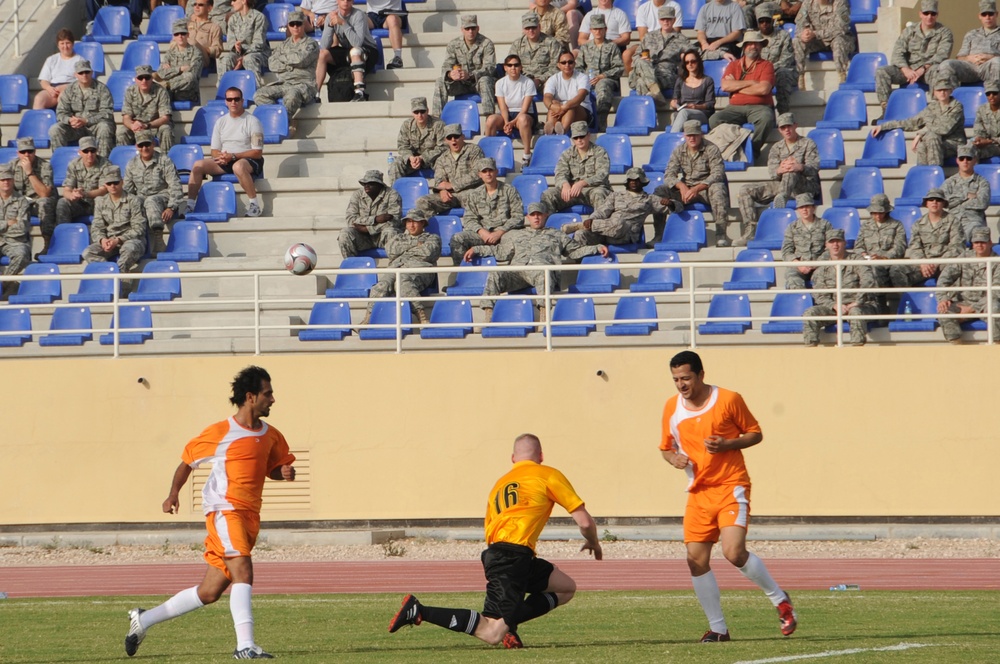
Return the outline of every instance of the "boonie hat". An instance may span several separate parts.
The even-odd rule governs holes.
[[[888,196],[884,194],[876,194],[871,197],[870,205],[868,207],[868,212],[888,213],[892,211],[893,207]]]
[[[644,185],[648,184],[649,182],[648,178],[642,168],[638,167],[630,167],[626,173],[626,180],[630,180],[637,179]]]
[[[359,179],[359,183],[363,185],[368,183],[384,185],[383,174],[378,170],[373,169],[365,172],[365,174]]]
[[[947,207],[947,199],[942,189],[938,188],[934,188],[930,189],[924,197],[922,203],[925,204],[929,200],[939,200],[943,201]]]

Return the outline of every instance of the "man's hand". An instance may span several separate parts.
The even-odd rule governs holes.
[[[721,436],[713,435],[704,439],[704,444],[707,451],[714,454],[731,449],[730,441]]]
[[[585,180],[577,180],[570,188],[570,192],[571,198],[574,198],[580,196],[587,183]]]
[[[161,213],[161,218],[164,223],[166,223],[172,220],[174,216],[174,212],[172,208],[167,208]]]
[[[28,154],[18,154],[18,161],[22,169],[27,177],[33,174],[33,168],[31,160]]]
[[[466,78],[466,75],[464,69],[459,68],[450,70],[448,77],[453,81],[457,82],[462,80]]]
[[[85,119],[75,116],[74,116],[69,119],[69,123],[71,127],[75,129],[79,129],[87,126],[87,122]]]
[[[678,469],[684,469],[690,464],[689,459],[687,456],[677,452],[674,452],[672,456],[668,459],[668,463],[674,467]]]
[[[560,193],[561,197],[564,202],[568,202],[572,199],[571,190],[571,186],[568,182],[563,184]]]
[[[922,276],[926,279],[933,278],[937,271],[937,266],[933,264],[920,264],[920,269]]]
[[[476,255],[474,248],[469,248],[462,257],[467,262],[471,262]]]
[[[807,43],[813,40],[815,36],[815,31],[811,28],[805,28],[799,32],[799,37],[802,42]]]
[[[598,245],[598,250],[601,256],[605,258],[609,257],[609,250],[607,246],[603,245]]]
[[[108,252],[112,251],[117,247],[115,238],[104,238],[99,241],[103,251]]]
[[[392,215],[388,214],[382,214],[375,217],[375,223],[380,224],[388,222],[392,220]]]
[[[175,494],[170,494],[162,504],[162,512],[170,514],[177,514],[179,507],[179,496]]]
[[[580,549],[581,552],[585,551],[593,555],[595,559],[599,561],[603,559],[603,553],[602,548],[599,542],[595,541],[596,542],[585,542]]]
[[[418,155],[409,157],[409,163],[411,168],[415,170],[422,168],[423,164],[423,158]]]
[[[446,204],[450,203],[454,199],[454,195],[450,189],[441,189],[439,193],[440,193],[440,197],[442,202]]]
[[[284,481],[294,481],[296,476],[296,471],[293,465],[281,465],[281,476]]]

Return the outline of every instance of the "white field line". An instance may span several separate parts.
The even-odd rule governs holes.
[[[818,653],[786,656],[754,660],[741,660],[733,664],[766,664],[833,657],[871,652],[900,651],[918,648],[929,647],[935,644],[908,643],[903,642],[893,646],[889,646],[872,648],[854,648],[850,649],[825,651]]]

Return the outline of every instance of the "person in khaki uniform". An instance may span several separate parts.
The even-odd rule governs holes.
[[[223,34],[227,28],[228,19],[233,12],[233,0],[188,0],[186,8],[187,17],[191,20],[197,18],[200,20],[209,20],[219,27]],[[192,35],[195,31],[192,28]]]
[[[154,134],[162,150],[169,151],[173,144],[172,112],[170,95],[164,87],[153,81],[153,71],[150,65],[141,65],[135,68],[135,84],[126,89],[122,110],[122,125],[118,126],[116,134],[117,145],[132,145],[135,141],[137,132],[147,131]]]
[[[805,193],[796,196],[797,219],[786,228],[781,249],[782,261],[793,262],[817,260],[823,253],[826,240],[826,233],[833,228],[828,221],[815,215],[816,207],[812,194]],[[786,269],[784,288],[789,289],[804,289],[814,270],[815,266],[799,266]]]
[[[217,60],[224,50],[222,36],[226,26],[226,19],[231,8],[230,0],[224,0],[227,7],[224,9],[215,7],[213,0],[195,0],[189,4],[189,15],[188,26],[191,44],[195,46],[201,51],[203,58],[203,66],[212,61]],[[222,11],[224,18],[220,21],[213,20],[210,15],[217,10]],[[219,0],[221,5],[223,0]]]
[[[987,81],[984,85],[987,103],[981,105],[977,108],[973,128],[973,138],[972,142],[976,149],[979,160],[982,161],[1000,155],[1000,81]]]
[[[137,196],[131,196],[124,191],[121,170],[113,164],[104,171],[103,182],[108,191],[108,195],[100,197],[95,204],[94,220],[91,226],[91,243],[83,253],[85,263],[100,262],[116,259],[121,273],[133,271],[146,251],[146,238],[147,224],[141,202]]]
[[[10,260],[4,271],[4,275],[17,275],[31,262],[30,231],[30,208],[29,201],[14,189],[14,171],[10,164],[0,165],[0,217],[3,221],[0,225],[0,252]],[[5,282],[0,296],[4,299],[17,290],[18,282]]]
[[[14,175],[14,190],[28,201],[30,215],[39,216],[41,234],[45,242],[44,247],[40,254],[47,252],[56,222],[56,214],[57,190],[54,184],[54,173],[49,161],[37,156],[33,138],[29,137],[17,138],[18,156],[9,163]]]
[[[954,257],[960,256],[964,249],[963,234],[960,221],[946,212],[948,201],[942,189],[936,188],[928,191],[923,200],[923,204],[927,211],[911,228],[911,239],[904,258],[913,259],[930,259]],[[938,278],[942,265],[929,262],[918,265],[895,265],[890,267],[889,272],[892,285],[897,288],[906,288],[923,284],[927,279]]]
[[[162,57],[160,68],[153,75],[154,79],[162,84],[168,91],[172,101],[189,101],[196,105],[200,104],[200,83],[201,73],[206,61],[201,49],[189,42],[189,30],[188,23],[182,19],[174,22],[172,27],[173,33],[172,42]],[[207,22],[207,24],[218,30],[214,23]]]
[[[598,115],[598,124],[603,130],[607,124],[607,117],[610,112],[614,99],[621,96],[620,78],[625,72],[620,50],[617,45],[606,40],[607,31],[605,17],[601,14],[594,14],[591,18],[591,39],[580,46],[576,64],[578,72],[586,75],[595,94],[595,110]]]
[[[426,168],[433,169],[439,156],[447,151],[444,135],[445,124],[438,118],[429,114],[426,97],[416,97],[411,99],[411,112],[413,117],[403,122],[400,128],[397,143],[397,156],[387,175],[390,184],[400,177],[406,177]]]
[[[853,33],[850,18],[850,6],[848,0],[803,0],[795,20],[797,33],[793,44],[796,63],[799,74],[799,90],[806,90],[805,77],[806,63],[809,55],[815,52],[832,51],[834,60],[841,82],[845,81],[851,57],[857,52],[857,39]]]
[[[485,156],[480,147],[471,143],[466,143],[461,127],[457,122],[445,126],[444,132],[447,149],[435,162],[435,173],[433,191],[417,200],[414,207],[420,209],[428,218],[436,214],[445,214],[451,209],[464,206],[464,198],[473,189],[483,185],[475,166],[479,160]]]
[[[884,194],[877,194],[872,197],[868,208],[870,219],[862,223],[854,247],[854,254],[865,260],[876,261],[903,258],[907,247],[906,233],[902,223],[889,216],[893,209],[888,197]],[[871,268],[876,285],[881,288],[892,287],[889,268],[873,263]],[[877,294],[880,312],[887,313],[886,299],[884,294]]]
[[[432,114],[439,117],[448,98],[460,94],[480,94],[480,112],[487,117],[495,112],[494,88],[495,82],[496,55],[494,42],[480,33],[477,15],[470,14],[461,16],[462,37],[454,39],[447,46],[445,58],[432,100]]]
[[[922,111],[912,117],[902,120],[884,122],[872,129],[871,135],[877,137],[881,132],[897,128],[917,132],[911,148],[916,153],[917,165],[943,165],[945,159],[956,155],[958,147],[966,142],[963,105],[951,95],[956,85],[955,80],[949,75],[942,73],[934,85],[933,98]]]
[[[366,251],[378,248],[385,248],[391,237],[403,231],[402,217],[402,201],[400,196],[394,189],[386,186],[381,171],[369,169],[359,181],[361,188],[352,193],[346,212],[346,225],[337,238],[341,254],[344,258],[357,256]]]
[[[165,225],[176,219],[184,202],[184,193],[175,165],[165,152],[155,150],[152,134],[146,131],[141,131],[136,136],[138,153],[127,164],[124,176],[124,191],[131,196],[138,197],[144,212],[150,237],[150,250],[154,255],[166,249],[163,236]]]
[[[62,195],[56,203],[56,225],[72,222],[74,218],[93,214],[95,200],[108,193],[102,181],[103,172],[110,164],[109,160],[97,154],[97,143],[93,137],[82,137],[79,143],[79,156],[69,163],[63,185]],[[48,243],[43,251],[47,251]]]
[[[815,304],[804,311],[803,331],[804,345],[816,347],[819,343],[819,334],[823,327],[835,323],[838,312],[845,316],[859,316],[877,314],[873,293],[844,291],[839,294],[833,292],[814,292],[813,296]],[[863,262],[839,268],[840,275],[839,284],[842,289],[872,288],[876,285],[871,271]],[[826,252],[821,258],[833,261],[856,260],[857,256],[846,250],[845,232],[841,229],[831,229],[826,232]],[[821,265],[814,270],[811,278],[813,289],[835,289],[838,285],[838,267]],[[867,321],[853,318],[849,323],[851,346],[863,346],[867,339]]]
[[[277,80],[258,89],[254,97],[255,104],[273,104],[282,98],[290,121],[301,108],[313,102],[318,94],[315,84],[315,72],[319,54],[318,42],[305,33],[304,16],[300,10],[289,12],[286,39],[274,49],[269,59],[269,69],[277,76]]]
[[[987,267],[991,269],[991,286],[1000,285],[1000,263],[985,263],[948,264],[943,268],[937,282],[938,287],[980,287],[984,290],[974,291],[963,290],[938,293],[938,314],[982,314],[988,311],[988,294],[985,288],[988,282]],[[976,257],[987,259],[994,256],[990,231],[985,227],[979,227],[972,231],[971,242],[972,249],[963,251],[962,257]],[[962,344],[961,323],[978,318],[971,315],[969,318],[940,318],[939,320],[944,338],[952,344]],[[1000,320],[993,319],[993,343],[1000,341]],[[1000,299],[994,293],[993,298],[992,313],[1000,313]]]
[[[990,205],[991,197],[991,188],[989,182],[974,170],[976,162],[976,149],[970,144],[959,145],[957,153],[958,172],[946,179],[941,188],[948,200],[948,206],[951,216],[955,216],[961,224],[966,243],[971,241],[971,234],[975,228],[987,226],[986,212]]]
[[[676,12],[674,8],[665,4],[659,8],[660,31],[648,31],[641,41],[632,62],[632,70],[629,76],[629,85],[638,94],[652,96],[662,108],[668,104],[663,94],[663,90],[672,95],[679,72],[683,53],[694,45],[688,38],[674,30]]]
[[[548,78],[557,72],[557,61],[563,49],[562,44],[555,38],[541,32],[539,15],[534,12],[528,12],[521,17],[523,35],[513,42],[507,56],[514,55],[519,57],[522,67],[522,74],[532,80],[535,84],[537,93],[542,91]]]
[[[470,247],[484,245],[495,245],[501,242],[506,233],[524,226],[524,212],[523,201],[515,188],[499,180],[497,176],[497,168],[494,158],[485,157],[477,160],[476,167],[484,186],[473,189],[465,198],[465,214],[462,219],[463,230],[453,235],[450,241],[451,256],[455,265],[459,264],[463,256]]]
[[[554,186],[546,190],[542,195],[541,200],[549,210],[560,211],[575,205],[588,205],[597,209],[611,192],[610,185],[610,158],[606,150],[592,142],[587,124],[581,120],[571,124],[572,146],[561,154],[555,169]]]
[[[665,219],[666,208],[662,205],[659,199],[646,193],[642,188],[650,183],[643,170],[637,166],[627,170],[625,191],[613,191],[590,217],[578,223],[572,223],[561,226],[565,234],[574,233],[577,240],[588,245],[605,244],[630,244],[640,242],[645,220],[651,212],[655,214],[654,218]],[[658,230],[662,236],[662,227]],[[654,220],[654,229],[657,224]]]
[[[94,79],[91,63],[87,60],[81,60],[76,63],[75,68],[77,81],[71,84],[60,96],[56,111],[57,123],[48,129],[52,149],[64,146],[77,141],[84,136],[94,136],[98,143],[98,153],[107,158],[115,143],[114,101],[109,89],[102,83]]]

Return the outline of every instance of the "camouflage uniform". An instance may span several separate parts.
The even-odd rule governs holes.
[[[772,145],[767,164],[770,181],[745,185],[741,188],[739,196],[739,207],[744,225],[743,237],[752,237],[758,220],[756,205],[767,205],[780,196],[775,205],[783,207],[785,202],[802,193],[809,193],[816,197],[820,195],[819,165],[820,161],[817,147],[814,141],[801,135],[791,146],[783,139]],[[782,161],[789,157],[794,157],[796,161],[805,167],[801,173],[791,173],[777,174],[777,169]]]
[[[421,197],[416,201],[414,207],[427,215],[428,219],[436,214],[444,214],[456,207],[464,207],[464,198],[471,190],[481,186],[482,182],[475,167],[477,161],[485,156],[479,146],[471,143],[465,143],[456,158],[452,157],[450,150],[446,148],[435,164],[434,188],[445,182],[449,182],[455,195],[450,204],[443,203],[436,191]]]
[[[541,82],[538,87],[539,91],[548,78],[557,72],[557,62],[562,50],[562,44],[554,38],[540,31],[538,42],[533,44],[526,36],[522,36],[513,42],[507,56],[517,55],[521,61],[523,74]]]
[[[978,159],[982,161],[1000,155],[1000,110],[993,112],[987,102],[977,108],[973,130],[973,137],[992,139],[993,143],[977,146]]]
[[[122,115],[129,115],[133,120],[148,123],[160,117],[172,115],[171,100],[168,91],[156,82],[152,82],[152,86],[149,94],[144,94],[139,88],[138,84],[133,84],[126,89],[122,110]],[[147,130],[155,135],[161,150],[168,151],[174,145],[172,121],[155,128],[151,127]],[[118,145],[135,145],[135,135],[133,131],[124,125],[119,125],[116,132],[116,140]]]
[[[33,171],[39,178],[45,186],[52,188],[52,195],[44,198],[37,198],[34,190],[17,157],[7,164],[14,172],[14,191],[25,197],[29,207],[30,214],[38,216],[41,234],[46,237],[51,237],[56,223],[56,205],[58,194],[54,184],[54,176],[52,167],[49,161],[36,156]]]
[[[243,69],[254,72],[258,87],[263,85],[262,74],[263,69],[267,64],[270,53],[270,46],[266,36],[267,20],[262,13],[251,8],[245,16],[238,12],[232,14],[229,18],[226,44],[229,49],[221,54],[217,62],[217,69],[220,77],[225,72],[233,69],[237,61],[241,56]],[[242,56],[236,54],[232,49],[237,41],[241,42],[243,52]]]
[[[882,132],[901,127],[905,131],[917,131],[921,138],[916,150],[917,164],[924,165],[943,165],[945,158],[956,156],[958,146],[967,142],[964,126],[964,110],[961,102],[953,99],[943,108],[936,100],[932,100],[927,107],[915,116],[903,120],[883,122],[880,126]]]
[[[640,95],[648,95],[653,85],[659,85],[661,92],[668,94],[672,93],[678,75],[682,52],[695,46],[687,37],[675,31],[664,35],[662,30],[648,31],[641,41],[632,63],[633,68],[629,76],[629,86]],[[649,61],[637,55],[647,48],[650,53]]]
[[[446,57],[441,70],[442,74],[437,81],[432,101],[431,114],[440,118],[441,111],[449,97],[461,94],[479,94],[481,98],[481,113],[487,117],[495,112],[495,94],[496,56],[494,42],[480,33],[471,46],[467,45],[463,36],[450,41],[446,50]],[[472,76],[472,80],[460,81],[452,81],[446,78],[457,64]]]
[[[569,45],[570,39],[569,26],[565,15],[561,10],[550,5],[550,10],[542,14],[538,13],[537,8],[534,12],[539,14],[539,32],[555,38],[560,44],[561,48]]]
[[[576,148],[572,146],[561,154],[555,169],[554,187],[548,189],[542,194],[541,201],[552,211],[559,211],[575,205],[588,205],[596,209],[601,206],[606,197],[611,193],[609,176],[610,172],[610,157],[603,148],[591,142],[585,156],[581,156]],[[584,180],[589,184],[582,190],[580,195],[567,202],[562,199],[561,191],[564,184],[572,185],[579,180]]]
[[[441,253],[441,240],[438,235],[429,233],[425,230],[419,235],[413,236],[405,232],[393,235],[387,240],[386,249],[389,259],[388,267],[435,267]],[[400,279],[400,296],[405,299],[419,297],[421,292],[436,283],[437,275],[432,273],[418,273],[416,274],[401,274]],[[395,294],[396,277],[392,273],[381,276],[370,292],[370,297],[374,298],[387,297]],[[424,310],[424,304],[410,301],[410,305],[412,312],[420,315]],[[369,307],[369,314],[373,306],[373,302]]]
[[[938,287],[983,287],[983,291],[964,291],[938,292],[939,301],[951,300],[954,304],[960,303],[972,307],[975,312],[982,313],[987,311],[987,263],[952,264],[944,266],[937,281]],[[961,325],[964,319],[952,318],[940,318],[939,320],[944,337],[948,341],[959,339],[962,335]],[[1000,263],[993,263],[992,268],[992,286],[1000,285]],[[993,342],[1000,341],[1000,320],[994,320]],[[993,313],[1000,313],[1000,297],[994,295]],[[976,254],[969,248],[962,253],[962,257],[973,258]]]
[[[563,257],[575,261],[587,256],[600,253],[598,245],[585,245],[558,230],[546,227],[537,230],[527,227],[507,233],[499,244],[473,247],[478,256],[494,256],[499,261],[509,261],[509,265],[558,265],[563,263]],[[544,271],[530,270],[494,272],[489,273],[483,295],[488,297],[533,286],[539,294],[544,293],[545,281]],[[550,281],[552,291],[559,290],[560,272],[553,272]],[[479,305],[485,309],[492,309],[495,303],[494,299],[482,299]]]
[[[954,37],[952,31],[943,25],[937,24],[934,29],[924,34],[919,22],[905,28],[895,43],[889,65],[877,69],[875,75],[876,94],[880,103],[885,104],[890,96],[892,84],[904,86],[908,83],[901,70],[904,66],[915,70],[924,66],[928,66],[920,80],[931,82],[937,79],[936,73],[939,65],[950,56],[953,46]]]
[[[371,199],[362,187],[352,193],[346,212],[346,227],[339,233],[338,240],[341,256],[346,257],[359,256],[362,252],[377,248],[385,248],[388,242],[393,236],[404,232],[402,220],[402,198],[392,187],[385,186],[375,199]],[[392,220],[377,225],[374,218],[384,214],[392,215]],[[354,228],[354,225],[362,225],[369,229],[369,233],[363,233]]]
[[[878,223],[871,219],[861,224],[858,237],[855,241],[853,253],[858,256],[877,255],[887,259],[898,259],[904,257],[907,245],[905,230],[902,223],[890,217],[885,219],[882,223]],[[871,267],[876,285],[880,287],[888,287],[892,285],[889,267],[878,267],[878,261],[872,261]]]
[[[82,189],[86,192],[102,187],[101,177],[102,173],[110,164],[108,160],[98,155],[94,165],[91,169],[86,168],[81,157],[77,157],[69,163],[63,186],[68,189]],[[61,197],[56,204],[56,224],[70,223],[75,218],[87,215],[93,215],[95,199],[84,197],[79,200],[72,201]]]
[[[927,213],[911,227],[911,239],[904,258],[917,259],[925,258],[929,259],[955,257],[960,256],[964,250],[964,237],[960,223],[957,218],[945,213],[942,219],[936,224],[932,224]],[[924,283],[926,279],[922,276],[919,265],[896,265],[889,268],[890,277],[893,287],[906,288]]]
[[[625,73],[625,69],[620,50],[614,43],[606,41],[598,47],[592,40],[588,40],[584,45],[580,46],[577,62],[578,72],[587,74],[588,78],[601,74],[605,76],[593,88],[596,99],[596,112],[600,114],[606,114],[610,112],[614,98],[621,96],[620,78]]]
[[[626,244],[635,243],[640,240],[645,220],[652,213],[665,214],[666,210],[657,198],[642,191],[635,192],[625,191],[613,191],[590,217],[592,224],[590,229],[582,228],[576,232],[575,237],[579,242],[589,245],[604,244]]]
[[[428,168],[434,168],[440,155],[449,150],[444,144],[444,123],[436,117],[428,115],[428,124],[426,128],[421,128],[413,118],[404,121],[400,129],[397,141],[397,155],[392,167],[388,173],[388,181],[391,185],[397,178],[409,176],[416,172],[409,164],[409,157],[420,155]]]
[[[829,222],[818,215],[810,225],[806,225],[801,219],[797,219],[786,228],[781,249],[783,261],[790,262],[796,259],[804,261],[816,260],[825,252],[826,232],[832,228]],[[804,289],[810,276],[801,274],[796,267],[791,267],[786,270],[784,289]]]
[[[790,98],[792,93],[796,87],[799,71],[795,61],[793,41],[788,32],[779,28],[772,30],[771,34],[766,36],[769,44],[761,50],[761,58],[770,61],[774,67],[776,92],[775,96],[776,112],[780,114],[791,111]]]
[[[0,253],[9,258],[9,264],[4,271],[5,276],[19,274],[31,261],[30,228],[30,203],[25,197],[15,191],[7,200],[0,198]],[[16,219],[17,223],[11,224],[6,223],[12,219]]]
[[[978,83],[988,81],[994,81],[1000,79],[1000,57],[994,57],[981,65],[975,66],[968,62],[955,59],[946,60],[939,67],[939,76],[949,72],[962,84]],[[981,27],[970,31],[965,35],[957,57],[962,57],[975,54],[990,54],[994,56],[1000,56],[1000,26],[987,34],[984,28]]]
[[[957,173],[945,180],[941,187],[948,200],[949,215],[955,217],[961,224],[963,232],[963,237],[966,242],[970,241],[973,229],[987,226],[986,211],[990,205],[991,195],[991,188],[987,180],[975,172],[967,179]]]
[[[77,141],[84,136],[94,136],[98,143],[98,153],[106,158],[114,146],[115,138],[114,102],[109,89],[103,83],[94,80],[85,96],[83,87],[78,81],[69,85],[60,96],[56,111],[57,123],[50,128],[49,133],[52,148],[65,146]],[[89,123],[81,129],[73,129],[68,122],[74,116],[82,118]]]
[[[813,52],[832,51],[837,70],[844,75],[847,71],[851,57],[858,50],[855,36],[851,33],[850,8],[848,0],[833,0],[831,4],[825,4],[820,0],[804,0],[796,18],[797,33],[801,33],[803,29],[812,27],[815,34],[814,39],[807,44],[797,36],[793,41],[793,46],[797,70],[805,73],[808,56]]]
[[[518,192],[514,187],[500,181],[496,192],[491,197],[485,186],[474,189],[464,197],[465,214],[462,220],[463,230],[452,236],[450,243],[452,259],[456,265],[460,263],[465,252],[471,247],[485,244],[478,234],[478,230],[494,231],[498,230],[509,231],[524,227],[524,205]]]
[[[123,185],[124,191],[137,199],[144,212],[150,230],[163,229],[162,213],[167,209],[174,209],[175,217],[185,201],[185,197],[175,165],[165,152],[154,150],[152,159],[146,163],[142,159],[138,154],[130,160],[125,169]]]
[[[819,341],[819,333],[823,327],[836,323],[837,294],[833,292],[825,293],[815,292],[813,296],[815,304],[804,311],[803,333],[805,345],[816,345]],[[866,288],[875,288],[874,277],[866,265],[858,263],[842,267],[841,289]],[[845,305],[854,303],[858,305],[847,315],[875,315],[877,311],[873,294],[842,291],[839,303]],[[835,289],[837,285],[837,266],[821,265],[814,270],[811,277],[813,289]],[[864,344],[867,336],[867,322],[863,320],[850,320],[850,343],[855,344]],[[848,252],[846,260],[857,260],[857,252]],[[813,320],[809,317],[830,317],[826,320]],[[829,255],[825,253],[824,258],[829,259]]]
[[[123,192],[122,196],[116,203],[110,195],[100,197],[95,203],[94,219],[91,228],[91,237],[92,243],[83,253],[84,262],[104,262],[117,256],[117,263],[121,272],[128,272],[135,266],[146,252],[146,221],[139,198]],[[101,247],[101,239],[122,237],[125,241],[115,252],[105,252]]]
[[[709,205],[712,211],[716,230],[724,235],[728,222],[729,197],[723,159],[719,148],[709,141],[703,139],[701,149],[691,152],[685,142],[680,144],[672,153],[664,174],[663,186],[669,190],[669,199],[682,206],[680,190],[676,185],[681,182],[690,187],[700,184],[708,185],[708,189],[699,193],[695,200]]]
[[[202,52],[198,47],[189,43],[188,48],[182,50],[175,44],[171,44],[162,57],[161,66],[157,74],[164,87],[167,88],[173,101],[190,101],[195,104],[200,104],[200,86],[201,72],[205,65]],[[188,71],[180,71],[181,66],[189,67]]]
[[[259,88],[254,97],[255,104],[274,104],[281,97],[291,119],[298,110],[314,101],[318,93],[315,84],[315,72],[319,54],[318,42],[311,37],[305,36],[298,42],[289,37],[279,44],[270,56],[269,69],[278,76],[278,81]]]

